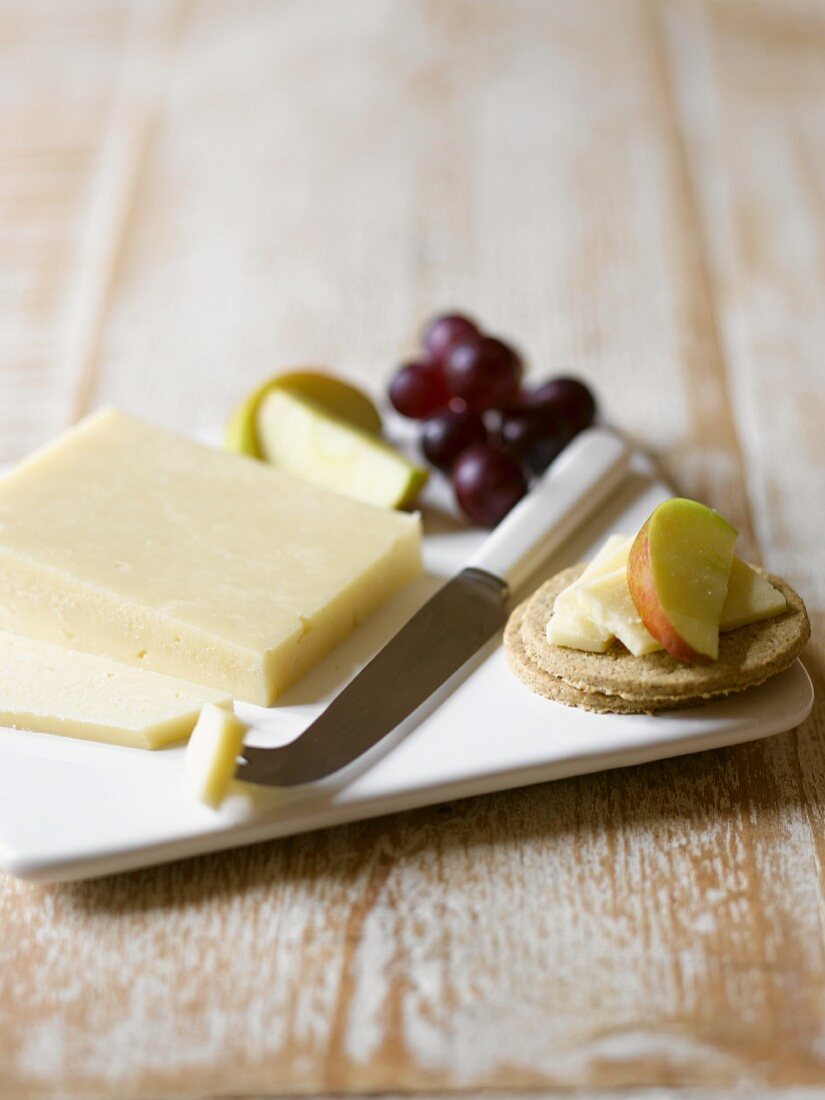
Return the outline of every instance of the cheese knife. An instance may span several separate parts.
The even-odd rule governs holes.
[[[628,471],[629,452],[623,440],[606,429],[594,428],[579,434],[525,496],[494,529],[464,569],[437,591],[294,742],[277,748],[244,747],[236,772],[237,779],[266,786],[289,787],[317,781],[344,768],[380,741],[423,704],[502,627],[507,619],[510,595],[590,515],[614,493]]]

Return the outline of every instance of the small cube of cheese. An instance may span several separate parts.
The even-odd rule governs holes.
[[[187,746],[184,761],[184,780],[186,788],[193,796],[216,810],[225,798],[236,770],[236,760],[241,751],[248,726],[242,722],[227,708],[207,703],[202,709]]]

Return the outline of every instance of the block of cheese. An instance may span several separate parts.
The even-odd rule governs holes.
[[[221,693],[156,673],[131,668],[107,659],[74,651],[26,637],[0,632],[0,725],[143,748],[155,748],[190,736],[201,710],[207,704],[231,706],[231,699]]]
[[[77,425],[0,480],[0,627],[225,691],[237,698],[267,705],[421,569],[420,517],[369,506],[305,483],[262,462],[201,445],[111,410],[103,410]]]

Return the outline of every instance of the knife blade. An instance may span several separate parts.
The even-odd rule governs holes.
[[[278,786],[291,786],[316,780],[341,769],[373,746],[425,702],[453,672],[458,670],[505,622],[508,588],[500,579],[476,569],[465,569],[438,591],[340,693],[297,741],[281,749],[244,748],[245,764],[239,767],[237,777],[246,781]]]
[[[523,499],[500,523],[463,571],[443,585],[294,742],[278,748],[245,747],[236,772],[237,779],[261,785],[289,787],[313,782],[339,771],[375,745],[412,714],[502,627],[507,617],[509,594],[614,491],[626,475],[630,452],[620,438],[603,429],[591,429],[577,437]]]

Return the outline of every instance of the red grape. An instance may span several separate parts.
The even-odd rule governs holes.
[[[443,360],[453,345],[460,340],[478,336],[478,329],[474,322],[465,316],[458,314],[439,315],[428,324],[423,337],[423,345],[435,360]]]
[[[507,410],[503,415],[499,433],[502,445],[516,457],[522,460],[534,474],[541,474],[558,455],[569,440],[571,434],[561,423],[551,407],[544,405]]]
[[[422,434],[422,449],[425,456],[433,465],[445,470],[449,469],[461,452],[471,445],[486,442],[487,433],[482,417],[477,413],[467,409],[450,409],[429,419],[424,426]]]
[[[569,377],[556,377],[545,383],[532,392],[529,399],[531,405],[540,405],[552,408],[560,419],[570,430],[572,435],[591,425],[596,413],[596,402],[591,392],[586,385],[577,379]]]
[[[479,443],[471,446],[462,452],[453,466],[452,476],[458,503],[470,519],[483,526],[491,527],[496,525],[526,493],[527,485],[523,470],[515,458],[503,451],[488,444]]]
[[[510,410],[522,409],[531,403],[531,391],[526,387],[522,385],[510,396],[506,407],[501,410],[505,413]]]
[[[390,383],[389,390],[390,401],[400,414],[415,419],[423,419],[439,411],[447,406],[450,397],[441,368],[433,363],[422,361],[406,364],[400,368]]]
[[[463,340],[453,345],[445,362],[445,374],[448,387],[453,395],[465,401],[468,407],[481,411],[497,406],[506,401],[517,389],[522,373],[521,360],[515,351],[503,342],[491,337],[476,337]]]

